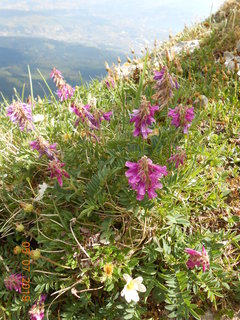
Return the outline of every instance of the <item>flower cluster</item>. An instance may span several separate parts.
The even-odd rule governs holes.
[[[186,134],[188,133],[188,130],[191,125],[192,120],[193,122],[194,116],[194,107],[187,108],[186,106],[180,105],[173,109],[169,109],[168,116],[172,118],[171,124],[175,126],[176,128],[181,127],[183,128],[183,133]]]
[[[70,111],[75,113],[78,117],[78,119],[75,124],[76,127],[78,125],[80,121],[87,123],[90,129],[98,130],[100,127],[100,125],[103,120],[110,121],[110,118],[112,114],[112,111],[107,112],[103,112],[102,110],[97,109],[96,105],[96,102],[94,103],[84,105],[82,102],[74,102],[70,107]]]
[[[162,108],[168,104],[173,95],[173,90],[179,88],[179,85],[176,79],[168,73],[168,71],[167,67],[163,67],[159,73],[159,71],[155,71],[154,80],[156,80],[156,84],[155,84],[154,88],[156,91],[152,98],[160,104],[161,108]]]
[[[21,131],[24,131],[25,128],[28,131],[34,130],[33,120],[32,115],[32,109],[30,104],[23,103],[19,101],[13,101],[11,105],[9,105],[6,111],[7,111],[7,115],[14,124],[18,124]]]
[[[69,108],[70,112],[71,112],[75,113],[78,117],[78,119],[75,123],[75,127],[76,126],[79,124],[80,120],[83,122],[85,122],[87,118],[87,114],[88,116],[90,106],[89,105],[85,105],[80,101],[74,101]]]
[[[70,99],[73,95],[75,91],[75,88],[73,88],[68,84],[65,81],[60,71],[58,70],[54,67],[51,73],[51,77],[56,85],[58,89],[57,91],[58,99],[59,97],[60,101],[64,101]]]
[[[35,141],[31,141],[30,143],[30,147],[34,150],[37,150],[39,153],[39,158],[40,158],[44,155],[46,155],[49,159],[53,159],[56,155],[56,143],[52,144],[48,144],[50,143],[42,137],[40,135]]]
[[[108,89],[114,88],[115,87],[115,83],[113,78],[109,76],[105,81],[105,83]]]
[[[154,113],[160,108],[157,106],[151,106],[150,102],[145,99],[147,98],[143,97],[140,105],[139,109],[135,110],[133,110],[133,114],[131,120],[130,118],[130,122],[135,122],[135,129],[133,133],[134,136],[138,136],[140,135],[145,139],[147,139],[149,133],[153,132],[152,131],[148,126],[152,125],[155,121],[154,117]]]
[[[190,255],[189,259],[187,262],[187,266],[189,269],[193,269],[194,267],[195,266],[200,267],[198,266],[202,266],[204,272],[205,272],[207,267],[208,269],[210,265],[208,255],[204,246],[202,246],[202,252],[197,251],[190,248],[187,248],[186,247],[185,252]]]
[[[4,279],[4,283],[6,288],[11,291],[14,290],[17,292],[21,293],[22,283],[22,275],[20,274],[12,274],[10,275]]]
[[[186,153],[181,148],[177,146],[177,148],[176,146],[177,151],[176,153],[171,155],[171,157],[166,161],[169,162],[175,162],[175,165],[177,169],[181,163],[183,165],[186,158]]]
[[[30,320],[42,320],[44,317],[44,303],[46,299],[46,295],[41,295],[39,299],[33,304],[29,311]]]
[[[30,146],[33,150],[37,150],[39,153],[39,158],[40,158],[45,155],[46,155],[49,160],[50,160],[48,166],[48,170],[50,170],[50,177],[52,178],[56,177],[58,182],[61,187],[63,182],[62,180],[63,175],[64,176],[68,178],[70,177],[68,173],[64,170],[61,168],[66,164],[61,162],[57,157],[57,153],[56,148],[57,143],[51,144],[46,140],[42,137],[40,136],[35,140],[30,142]]]
[[[65,166],[65,163],[61,163],[58,159],[53,159],[55,160],[51,160],[48,165],[48,170],[50,170],[50,178],[52,178],[56,177],[58,182],[61,187],[63,183],[62,178],[64,175],[66,178],[70,178],[69,174],[64,170],[61,168]]]
[[[159,182],[159,178],[167,175],[166,166],[162,166],[155,164],[153,164],[151,159],[144,156],[137,162],[133,162],[127,161],[125,165],[129,168],[125,174],[128,179],[128,182],[132,189],[137,191],[137,200],[142,201],[147,191],[149,199],[155,198],[157,195],[154,189],[161,189],[163,185]]]

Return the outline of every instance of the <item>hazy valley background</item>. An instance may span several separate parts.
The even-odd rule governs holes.
[[[53,66],[61,70],[66,80],[74,86],[80,84],[80,71],[84,81],[88,81],[92,78],[105,76],[104,62],[115,63],[118,55],[124,60],[125,55],[130,53],[131,46],[139,53],[143,47],[152,45],[155,39],[160,40],[167,40],[170,30],[174,34],[182,30],[185,24],[189,25],[206,17],[212,12],[216,11],[224,1],[220,0],[120,0],[113,1],[109,0],[74,0],[70,2],[49,0],[44,1],[36,0],[8,0],[0,3],[0,90],[5,97],[12,98],[14,86],[20,93],[25,82],[25,98],[29,93],[29,82],[27,65],[31,68],[34,90],[34,95],[40,95],[49,94],[46,87],[37,71],[39,69],[54,91],[54,87],[50,79],[50,73]]]

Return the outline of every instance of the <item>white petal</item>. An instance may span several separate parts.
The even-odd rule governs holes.
[[[146,288],[143,284],[139,283],[137,285],[137,290],[140,292],[146,292]]]
[[[130,303],[132,299],[131,292],[130,291],[126,291],[125,294],[125,298],[128,303]]]
[[[124,281],[125,280],[128,284],[131,280],[132,282],[132,280],[131,276],[127,274],[123,274]]]
[[[140,301],[139,300],[139,296],[136,290],[131,290],[131,300],[135,301],[136,302]]]
[[[132,300],[136,302],[140,300],[139,299],[138,294],[136,290],[126,290],[125,294],[125,298],[128,303],[132,302],[130,301]]]
[[[125,285],[125,286],[121,292],[121,296],[124,296],[126,292],[126,289],[127,285]]]
[[[134,278],[134,282],[138,283],[142,283],[143,279],[140,275],[139,278],[138,276],[135,280]]]

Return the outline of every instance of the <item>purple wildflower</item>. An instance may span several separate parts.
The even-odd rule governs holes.
[[[162,189],[162,184],[157,180],[167,175],[166,166],[162,166],[151,163],[153,161],[145,156],[143,156],[137,163],[133,162],[127,161],[125,165],[129,168],[125,174],[128,179],[128,182],[132,188],[137,191],[137,200],[142,201],[147,191],[149,199],[157,197],[157,194],[155,193],[155,189]]]
[[[66,178],[70,178],[69,174],[64,170],[61,168],[65,166],[65,163],[61,163],[58,159],[54,159],[49,162],[48,170],[50,170],[51,174],[50,173],[50,178],[52,178],[56,177],[58,182],[61,187],[63,183],[62,179],[62,176],[65,176]]]
[[[61,72],[54,67],[52,71],[51,70],[51,75],[50,75],[57,87],[62,87],[65,83],[65,81],[63,77],[62,76]]]
[[[82,122],[86,121],[87,117],[89,113],[90,106],[88,105],[84,105],[83,103],[79,102],[73,102],[69,108],[70,111],[75,113],[78,117],[78,119],[75,123],[75,125],[76,127],[79,123],[81,119]]]
[[[44,317],[44,303],[46,299],[46,295],[41,295],[39,299],[33,304],[29,311],[30,320],[42,320]]]
[[[14,290],[17,292],[21,293],[22,283],[22,275],[20,274],[12,274],[8,276],[10,277],[4,279],[4,283],[6,288],[11,291]]]
[[[158,81],[162,81],[163,79],[164,74],[166,70],[166,67],[164,67],[160,70],[162,71],[154,71],[154,80]]]
[[[188,130],[194,118],[194,107],[189,108],[185,106],[180,105],[173,109],[169,109],[169,111],[168,116],[173,118],[172,119],[171,124],[175,126],[177,128],[181,126],[182,128],[183,126],[183,133],[186,134],[188,133]]]
[[[75,125],[76,127],[79,123],[81,119],[82,122],[88,123],[86,124],[92,129],[99,129],[100,125],[103,120],[110,121],[110,118],[112,114],[112,111],[104,112],[101,110],[97,109],[93,102],[93,104],[87,104],[85,105],[80,102],[81,103],[77,103],[75,102],[70,106],[70,111],[75,113],[79,118],[76,122]]]
[[[159,106],[151,106],[150,102],[146,100],[145,96],[140,105],[139,109],[135,110],[133,110],[133,114],[131,120],[130,118],[130,122],[135,122],[135,129],[133,133],[133,136],[137,136],[142,135],[143,139],[147,139],[149,133],[153,132],[152,131],[148,126],[155,122],[154,115],[155,111],[159,110]]]
[[[62,76],[61,72],[54,67],[51,73],[51,77],[56,85],[58,89],[57,92],[57,94],[61,102],[69,99],[72,97],[75,91],[75,88],[73,88],[68,84],[66,82]]]
[[[112,77],[108,77],[105,81],[107,88],[110,89],[115,87],[115,83],[113,78]]]
[[[96,108],[95,109],[94,111],[93,109],[93,113],[88,112],[87,116],[88,120],[88,123],[91,129],[93,129],[98,130],[100,127],[100,125],[103,120],[110,121],[110,118],[112,114],[112,111],[107,112],[103,112],[103,111]]]
[[[202,266],[204,272],[205,272],[207,267],[208,269],[210,265],[208,255],[204,246],[202,246],[202,252],[197,251],[190,248],[186,248],[184,251],[188,254],[190,255],[189,259],[187,262],[187,266],[189,269],[193,269],[195,265],[196,267]]]
[[[75,88],[73,88],[68,84],[64,84],[64,85],[60,87],[57,91],[58,98],[59,98],[61,102],[69,99],[72,97],[75,91]]]
[[[156,101],[158,101],[161,106],[164,107],[169,101],[172,98],[173,94],[173,90],[179,88],[179,85],[176,79],[168,73],[168,71],[167,67],[163,67],[159,73],[159,71],[155,71],[154,80],[156,80],[156,84],[155,84],[154,88],[157,92],[151,97]]]
[[[27,131],[30,131],[34,129],[34,126],[32,122],[32,112],[31,105],[17,101],[13,101],[13,102],[7,109],[7,115],[14,124],[17,124],[18,122],[21,131],[23,131],[25,127]]]
[[[174,162],[176,163],[175,165],[177,169],[180,163],[181,164],[183,165],[186,158],[186,153],[181,148],[177,146],[176,149],[177,149],[177,153],[171,155],[171,157],[166,161],[169,162]]]
[[[44,137],[39,136],[35,141],[31,141],[30,144],[30,145],[33,150],[37,150],[39,153],[39,158],[40,158],[45,154],[49,159],[53,159],[55,156],[56,147],[57,143],[52,144],[50,145],[48,141],[43,138]]]

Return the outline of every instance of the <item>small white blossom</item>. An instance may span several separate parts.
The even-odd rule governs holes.
[[[39,185],[39,191],[37,197],[36,196],[35,201],[39,201],[42,200],[43,197],[46,190],[49,186],[44,182],[44,183]]]
[[[125,284],[123,291],[122,289],[121,296],[123,297],[124,295],[126,300],[129,304],[132,301],[138,302],[139,300],[139,296],[137,291],[141,292],[145,292],[146,291],[146,287],[142,284],[143,278],[141,277],[137,277],[136,279],[132,279],[130,275],[126,274],[123,274],[123,277],[126,282],[126,286]]]
[[[40,114],[37,114],[33,116],[33,122],[36,122],[34,123],[39,122],[40,122],[44,120],[44,115]]]

